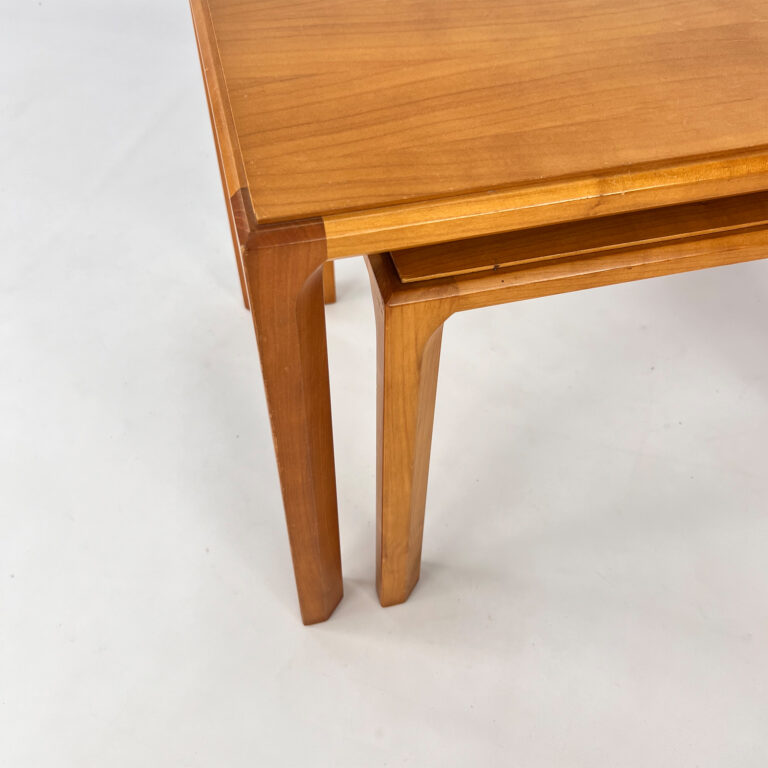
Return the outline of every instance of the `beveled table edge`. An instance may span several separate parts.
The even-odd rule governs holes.
[[[632,211],[768,190],[768,147],[758,147],[716,157],[700,158],[669,165],[626,169],[616,172],[443,199],[398,205],[372,210],[323,216],[327,233],[329,258],[338,258],[360,254],[396,250]]]
[[[327,258],[333,259],[439,243],[631,211],[768,190],[768,146],[758,146],[699,157],[675,159],[651,165],[627,167],[569,178],[555,179],[508,188],[481,191],[344,212],[316,212],[312,217],[322,219],[327,237]],[[252,210],[259,210],[246,186],[243,161],[219,55],[218,46],[207,0],[189,0],[209,99],[213,105],[211,116],[217,141],[225,158],[228,195],[241,191],[249,196]],[[290,223],[256,215],[258,225]]]

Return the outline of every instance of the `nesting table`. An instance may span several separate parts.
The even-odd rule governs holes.
[[[190,0],[244,298],[254,321],[269,409],[302,618],[306,624],[326,620],[343,597],[323,299],[333,288],[327,262],[360,254],[401,253],[397,265],[414,279],[436,277],[430,261],[438,244],[456,244],[455,251],[440,250],[440,263],[456,270],[439,275],[441,289],[466,270],[452,254],[487,254],[477,240],[529,229],[535,243],[555,225],[606,220],[614,241],[624,214],[643,211],[653,231],[653,209],[663,209],[666,222],[677,206],[768,191],[768,8],[751,0],[382,0]],[[642,257],[632,267],[643,273]],[[644,239],[633,231],[631,244]]]

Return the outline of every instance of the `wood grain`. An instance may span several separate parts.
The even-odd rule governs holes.
[[[266,222],[332,215],[469,195],[504,194],[529,187],[557,192],[550,182],[601,180],[608,190],[630,170],[651,168],[657,173],[687,165],[687,181],[679,186],[680,202],[713,196],[697,188],[709,175],[696,169],[716,157],[727,163],[746,149],[768,147],[768,16],[764,4],[750,0],[556,0],[543,3],[533,0],[308,0],[298,3],[257,0],[208,0],[234,123],[257,218]]]
[[[250,308],[242,263],[242,250],[249,229],[243,227],[244,221],[242,215],[238,218],[233,205],[241,208],[246,204],[250,209],[250,199],[242,201],[242,193],[247,183],[237,142],[220,62],[215,44],[211,22],[207,7],[199,0],[192,0],[191,6],[200,62],[222,184],[242,296],[245,307]]]
[[[768,257],[768,230],[762,205],[737,212],[738,202],[730,200],[715,209],[701,205],[697,212],[684,205],[675,227],[671,210],[658,222],[645,218],[634,220],[637,225],[643,220],[650,228],[646,235],[636,227],[627,227],[626,232],[633,239],[621,248],[615,238],[623,227],[595,220],[579,227],[578,235],[595,250],[533,262],[513,263],[520,255],[519,241],[524,233],[506,235],[506,245],[496,237],[486,249],[481,241],[440,246],[446,264],[441,264],[435,252],[429,255],[434,274],[441,275],[452,269],[456,274],[414,282],[402,282],[396,268],[398,254],[377,254],[367,257],[376,308],[378,346],[377,561],[377,585],[383,606],[405,601],[419,578],[426,494],[439,353],[444,322],[455,312],[555,294]],[[558,253],[558,238],[546,227],[542,232],[524,234],[528,251]],[[705,233],[697,230],[686,237],[681,235],[686,225],[699,224],[710,212],[713,226],[734,218],[746,226]],[[486,265],[501,262],[512,266],[476,270],[483,258]],[[750,212],[759,215],[761,222],[747,226]],[[675,236],[653,240],[674,231]],[[566,238],[568,249],[575,242]],[[603,247],[608,239],[612,248]]]
[[[244,267],[257,339],[279,473],[302,618],[308,624],[326,620],[341,599],[343,592],[341,569],[323,294],[323,265],[326,260],[324,231],[320,220],[294,225],[258,228],[251,233],[244,249]]]
[[[404,600],[417,578],[441,323],[454,311],[763,257],[768,243],[765,221],[737,205],[731,213],[705,206],[697,224],[669,218],[604,222],[605,217],[654,209],[685,204],[768,191],[768,12],[757,0],[376,0],[301,0],[191,0],[223,182],[260,350],[303,617],[306,623],[326,619],[342,595],[323,306],[323,265],[328,259],[420,247],[518,231],[523,239],[461,243],[456,250],[402,255],[403,283],[388,255],[370,257],[379,298],[380,372],[390,391],[400,381],[405,394],[380,398],[381,466],[399,467],[400,481],[381,480],[380,519],[382,569],[378,581],[382,603]],[[571,231],[530,232],[583,220],[604,223]]]
[[[474,238],[445,245],[434,245],[393,252],[393,258],[400,280],[406,283],[563,257],[654,243],[768,224],[768,193],[763,193],[720,199],[530,229],[482,238]]]
[[[381,604],[387,606],[405,602],[419,579],[429,462],[442,332],[442,320],[439,306],[412,305],[392,306],[387,303],[387,280],[396,280],[390,261],[375,258],[367,260],[373,290],[377,331],[377,530],[376,585]]]
[[[222,175],[225,185],[225,195],[230,198],[240,190],[247,187],[247,180],[229,100],[226,81],[216,43],[215,32],[207,3],[203,0],[190,0],[190,4],[202,70],[217,150],[222,166]]]
[[[536,184],[499,192],[494,191],[438,201],[398,206],[372,211],[324,217],[330,258],[339,258],[360,253],[370,253],[452,241],[526,228],[662,206],[669,206],[695,200],[728,196],[768,189],[768,150],[751,150],[724,158],[714,158],[664,167],[652,167],[590,177]]]
[[[674,240],[648,246],[635,246],[511,266],[503,269],[493,269],[412,283],[399,282],[390,289],[389,303],[393,305],[436,302],[442,304],[447,317],[454,312],[624,282],[761,259],[768,257],[768,227],[763,225],[734,231]]]
[[[208,8],[204,0],[189,0],[191,8],[206,96],[222,183],[225,195],[231,235],[236,257],[236,264],[245,308],[250,308],[243,266],[243,250],[249,235],[258,226],[250,194],[247,188],[247,180],[230,106],[226,83],[215,40],[215,35]],[[323,271],[325,303],[333,303],[336,298],[335,282],[333,266],[330,262]]]

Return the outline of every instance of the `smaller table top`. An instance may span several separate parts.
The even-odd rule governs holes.
[[[695,239],[709,239],[715,253],[718,235],[759,230],[762,243],[768,224],[768,191],[661,208],[637,211],[587,220],[582,220],[463,240],[457,242],[424,246],[391,252],[391,257],[401,283],[414,283],[442,278],[503,269],[621,250],[644,248]]]

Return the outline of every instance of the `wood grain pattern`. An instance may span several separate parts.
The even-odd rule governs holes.
[[[200,62],[222,184],[241,291],[245,307],[250,308],[242,263],[242,250],[249,229],[244,229],[242,215],[238,221],[234,206],[250,205],[250,199],[242,201],[242,193],[247,183],[238,147],[220,62],[215,45],[212,27],[207,7],[199,0],[192,0],[191,6]]]
[[[303,617],[307,623],[327,618],[342,595],[323,301],[326,260],[366,253],[401,250],[522,230],[528,245],[508,240],[458,245],[454,255],[442,250],[401,257],[403,273],[417,282],[402,283],[388,254],[369,259],[379,298],[380,371],[390,393],[380,399],[381,465],[405,474],[397,481],[381,480],[379,530],[382,537],[379,589],[383,603],[404,600],[417,579],[441,324],[453,311],[763,257],[768,241],[763,219],[733,225],[641,220],[536,236],[529,230],[768,190],[768,12],[758,0],[420,0],[301,0],[191,0],[231,226],[258,339]],[[634,226],[634,245],[618,242],[617,232]],[[515,264],[523,249],[535,263]],[[475,272],[490,260],[501,268]]]
[[[646,246],[633,246],[601,252],[588,253],[518,265],[496,270],[492,269],[412,283],[398,282],[390,286],[388,302],[392,305],[436,302],[444,305],[445,318],[454,312],[624,282],[761,259],[768,257],[768,226],[759,225],[734,231],[672,240]],[[388,253],[385,259],[393,261]],[[392,271],[397,275],[393,262]]]
[[[500,192],[494,191],[437,201],[398,206],[372,211],[328,216],[324,217],[328,240],[329,258],[339,258],[360,253],[370,253],[452,241],[526,228],[683,203],[693,200],[722,197],[768,189],[768,151],[758,150],[722,158],[713,158],[671,166],[629,170],[621,173],[537,184]]]
[[[302,618],[307,625],[327,619],[343,595],[339,543],[330,402],[323,302],[335,301],[334,266],[328,261],[323,224],[318,220],[279,226],[260,226],[254,214],[232,118],[225,81],[215,43],[213,27],[204,0],[190,0],[209,109],[244,301],[251,312],[258,342]]]
[[[243,250],[249,235],[257,225],[237,136],[232,116],[224,75],[215,41],[215,35],[207,6],[203,0],[190,0],[198,50],[221,178],[226,200],[228,217],[244,305],[249,309],[249,303],[243,265]],[[333,303],[336,298],[335,282],[333,265],[329,263],[323,270],[325,303]]]
[[[747,149],[768,147],[768,17],[764,4],[749,0],[552,0],[543,4],[534,0],[307,0],[298,3],[257,0],[208,0],[233,118],[256,214],[260,222],[299,219],[491,192],[502,193],[556,181],[603,179],[608,188],[629,170],[652,167],[657,172],[688,165],[686,200],[712,196],[698,190],[699,166],[718,156],[726,161]]]
[[[190,4],[202,70],[217,150],[222,166],[222,174],[225,184],[225,195],[230,198],[240,190],[247,187],[247,181],[232,113],[224,74],[215,39],[215,32],[207,4],[204,0],[190,0]]]
[[[768,193],[763,193],[720,199],[530,229],[482,238],[474,238],[445,245],[434,245],[393,252],[392,257],[401,281],[406,283],[563,257],[678,239],[768,224]]]
[[[251,233],[244,249],[244,265],[274,441],[302,618],[305,624],[326,620],[341,599],[343,592],[341,569],[323,294],[323,265],[326,261],[324,230],[320,221],[273,227],[260,227]]]
[[[377,446],[377,488],[376,585],[381,605],[388,606],[403,602],[407,599],[419,579],[430,451],[442,332],[442,318],[435,321],[435,314],[422,305],[389,306],[387,281],[393,279],[390,261],[375,258],[367,259],[374,299],[377,333]],[[435,306],[439,318],[440,307]]]
[[[636,242],[606,250],[601,247],[608,232],[615,242],[616,228],[596,220],[579,229],[585,243],[592,242],[596,250],[530,263],[519,263],[503,268],[472,271],[481,259],[472,249],[488,255],[481,242],[441,246],[448,267],[431,256],[436,274],[455,269],[457,275],[403,283],[394,265],[398,255],[378,254],[367,257],[376,308],[378,345],[377,560],[377,585],[383,606],[405,601],[419,578],[426,494],[439,353],[444,322],[455,312],[566,292],[768,257],[768,226],[765,222],[707,234],[697,232],[686,237],[679,236],[686,224],[699,223],[689,207],[683,208],[677,227],[671,226],[671,212],[665,211],[661,231],[677,230],[677,236],[648,244],[651,235],[644,237],[639,229],[629,230]],[[506,236],[510,246],[507,255],[497,237],[492,239],[493,261],[513,261],[520,251],[516,246],[520,233]],[[710,210],[714,221],[736,215],[733,201],[727,201],[719,211]],[[546,229],[537,235],[555,251],[558,243]],[[533,248],[535,244],[528,233],[527,246]],[[467,266],[462,269],[461,258],[467,258]]]

